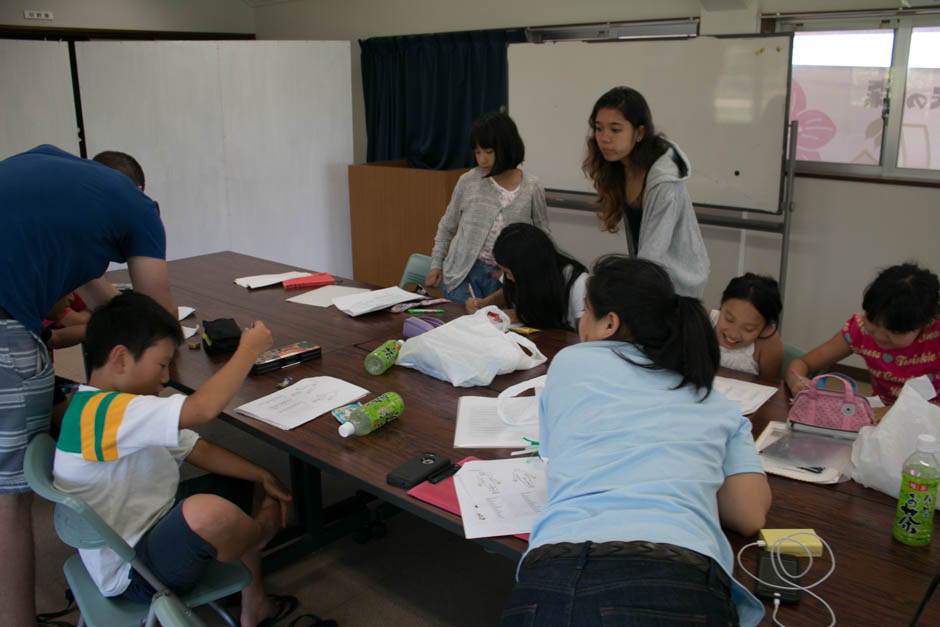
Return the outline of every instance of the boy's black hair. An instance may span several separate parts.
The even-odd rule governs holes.
[[[765,320],[768,325],[776,326],[779,321],[779,317],[782,310],[782,302],[777,281],[773,278],[749,272],[741,276],[733,278],[729,283],[723,293],[721,299],[722,304],[731,299],[737,299],[749,302]]]
[[[700,301],[695,298],[677,295],[665,269],[657,263],[648,260],[617,255],[609,255],[600,258],[595,264],[587,283],[587,299],[595,318],[599,319],[614,311],[620,319],[620,328],[612,339],[631,342],[650,360],[650,364],[638,364],[624,356],[629,363],[650,369],[667,369],[679,374],[683,377],[676,389],[690,382],[697,388],[705,388],[707,396],[710,392],[720,360],[719,345],[712,325]]]
[[[484,114],[475,120],[471,127],[469,140],[471,151],[477,147],[494,150],[494,164],[491,170],[486,176],[494,176],[515,168],[524,160],[525,150],[523,142],[514,121],[506,114],[498,111]]]
[[[508,225],[500,233],[493,246],[493,256],[497,263],[509,269],[515,280],[504,279],[503,291],[507,304],[515,308],[520,321],[527,325],[538,328],[571,328],[567,321],[570,291],[575,281],[587,269],[580,262],[557,250],[550,237],[537,226],[519,222]],[[570,274],[565,278],[564,269],[570,266]]]
[[[183,341],[182,331],[177,319],[149,296],[139,293],[131,292],[116,296],[107,303],[94,310],[86,328],[86,346],[89,368],[93,370],[104,366],[112,349],[118,345],[126,346],[135,359],[139,359],[146,349],[165,338],[171,338],[178,347]]]
[[[909,262],[884,269],[866,288],[863,296],[862,307],[867,318],[895,333],[906,333],[924,328],[930,324],[938,315],[938,296],[940,296],[940,284],[937,276],[929,270]]]
[[[140,165],[131,155],[117,151],[103,151],[95,156],[93,160],[108,167],[116,170],[124,174],[133,181],[136,186],[142,191],[145,189],[145,180],[144,173]]]

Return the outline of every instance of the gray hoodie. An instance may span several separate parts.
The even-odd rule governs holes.
[[[662,264],[668,273],[678,294],[701,299],[707,282],[710,264],[694,210],[684,182],[690,175],[690,165],[687,157],[676,145],[669,142],[670,148],[654,162],[647,175],[639,237],[638,250],[635,250],[628,220],[623,220],[631,256],[648,259]],[[684,175],[677,166],[674,156],[684,165]]]

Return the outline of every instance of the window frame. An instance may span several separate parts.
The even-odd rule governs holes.
[[[795,173],[813,176],[831,176],[841,178],[940,184],[940,170],[917,168],[902,168],[897,166],[904,106],[907,96],[906,92],[909,54],[913,28],[940,26],[940,14],[931,13],[923,15],[894,15],[835,16],[815,17],[803,15],[776,18],[774,31],[783,33],[792,32],[877,30],[891,28],[894,32],[892,57],[885,100],[887,104],[887,116],[883,115],[882,140],[879,165],[856,164],[833,162],[796,160]]]

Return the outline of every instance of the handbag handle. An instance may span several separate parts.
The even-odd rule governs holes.
[[[844,387],[844,392],[845,402],[850,403],[856,394],[855,395],[854,383],[851,379],[843,375],[830,373],[815,376],[810,382],[812,384],[810,389],[812,397],[816,397],[816,390],[819,389],[818,383],[822,383],[827,378],[834,378],[840,380]]]

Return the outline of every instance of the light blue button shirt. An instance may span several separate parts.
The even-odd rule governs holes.
[[[726,476],[747,472],[763,473],[751,434],[751,423],[741,415],[739,407],[716,391],[701,401],[702,392],[689,385],[673,390],[682,378],[672,371],[647,369],[627,362],[624,357],[638,363],[649,363],[639,350],[626,342],[589,342],[565,348],[553,359],[540,403],[540,454],[547,459],[547,504],[537,517],[529,544],[530,550],[544,544],[643,540],[678,545],[713,558],[731,576],[733,568],[733,551],[720,526],[716,495]],[[742,625],[756,625],[763,616],[763,605],[733,579],[732,594]]]

